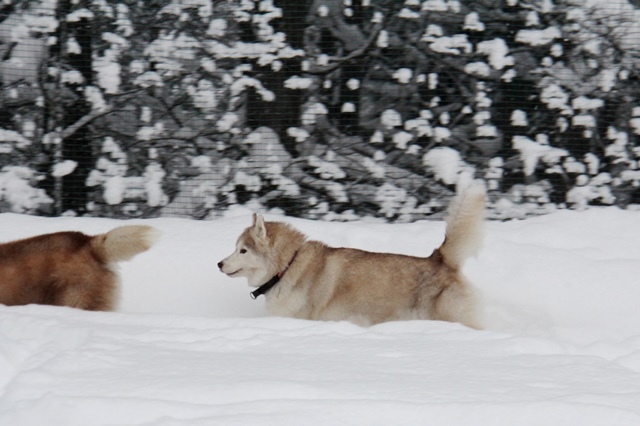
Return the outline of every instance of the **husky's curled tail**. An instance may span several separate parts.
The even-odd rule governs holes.
[[[155,243],[158,238],[159,233],[156,229],[145,225],[126,225],[115,228],[104,234],[93,236],[91,239],[91,247],[93,251],[100,259],[106,263],[113,263],[130,260],[136,255],[146,251]]]
[[[445,263],[455,269],[460,269],[466,259],[476,254],[481,247],[484,233],[484,228],[486,189],[482,183],[472,183],[471,185],[461,190],[451,202],[446,220],[446,235],[445,240],[439,249]]]

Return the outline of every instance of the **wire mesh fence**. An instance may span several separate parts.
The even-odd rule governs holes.
[[[408,221],[439,216],[457,186],[471,179],[484,179],[489,189],[491,217],[503,219],[532,216],[566,208],[585,209],[597,204],[633,208],[640,204],[640,1],[465,0],[155,0],[149,1],[13,0],[0,5],[0,210],[41,215],[85,215],[111,217],[159,217],[216,218],[235,205],[315,219],[346,220],[367,217],[391,221]]]

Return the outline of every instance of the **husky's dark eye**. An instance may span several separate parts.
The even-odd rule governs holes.
[[[242,254],[248,253],[247,252],[247,250],[243,248],[244,249],[240,249],[239,253]]]

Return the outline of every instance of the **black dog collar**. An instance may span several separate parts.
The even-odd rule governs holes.
[[[251,298],[255,300],[258,297],[266,293],[277,284],[281,277],[281,275],[277,274],[270,280],[266,283],[262,285],[252,292],[250,294]]]
[[[295,259],[297,255],[297,250],[289,263],[285,269],[277,274],[266,283],[257,288],[257,289],[250,293],[251,298],[255,300],[261,295],[265,294],[275,286],[287,271]]]

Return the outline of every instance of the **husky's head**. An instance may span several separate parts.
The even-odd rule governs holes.
[[[261,215],[253,214],[253,226],[247,227],[237,240],[235,251],[217,264],[220,270],[227,275],[231,277],[246,277],[249,285],[257,287],[261,285],[275,274],[276,267],[271,259],[269,247],[270,247],[269,238],[266,225]]]

